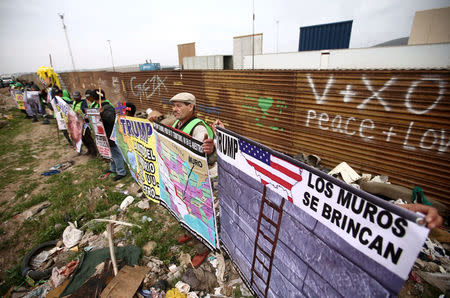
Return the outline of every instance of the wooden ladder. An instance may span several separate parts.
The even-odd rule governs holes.
[[[278,206],[272,202],[266,199],[266,186],[264,186],[263,194],[260,209],[256,237],[255,241],[253,258],[251,270],[251,285],[253,285],[262,293],[264,293],[264,297],[267,297],[270,281],[273,262],[274,255],[278,239],[282,216],[285,200],[283,197],[280,206]],[[269,225],[270,225],[276,228],[276,231],[272,239],[261,230],[261,224],[263,218]],[[274,221],[264,214],[264,205],[271,207],[274,213],[278,213],[278,220]],[[258,244],[258,240],[261,235],[269,243],[271,247],[267,248],[262,246]],[[263,272],[257,272],[255,265],[257,260],[262,266],[263,270],[267,272],[267,278],[265,281]],[[267,256],[269,260],[269,266],[265,265],[263,260],[260,259],[257,254],[258,250],[263,255]],[[255,282],[255,275],[265,284],[265,288],[263,292]]]

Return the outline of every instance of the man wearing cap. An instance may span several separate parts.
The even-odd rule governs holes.
[[[176,95],[170,99],[170,102],[173,103],[173,113],[176,119],[177,119],[172,126],[173,127],[186,133],[190,135],[197,140],[202,141],[207,138],[213,139],[214,135],[213,130],[202,120],[196,117],[196,99],[194,95],[190,93],[184,92]],[[212,154],[213,148],[208,148],[208,152],[204,152],[208,154]]]
[[[72,96],[74,100],[72,104],[72,108],[76,113],[80,114],[84,114],[86,109],[89,107],[84,99],[82,99],[81,94],[79,91],[75,91]]]
[[[204,121],[196,117],[196,99],[194,95],[190,93],[184,92],[177,94],[170,99],[170,102],[173,103],[173,113],[176,119],[172,126],[173,127],[191,136],[197,140],[203,142],[203,150],[207,155],[208,159],[208,163],[210,166],[210,176],[217,176],[217,167],[214,156],[215,150],[214,144],[211,139],[214,139],[214,131]]]
[[[94,108],[99,109],[100,107],[99,100],[100,102],[100,95],[101,93],[102,107],[104,103],[108,104],[112,107],[114,107],[112,103],[108,100],[107,100],[105,96],[105,92],[103,90],[95,89],[93,90],[87,90],[86,93],[86,99],[90,101],[91,103],[89,106],[89,108]]]

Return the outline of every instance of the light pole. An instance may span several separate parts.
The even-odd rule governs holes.
[[[252,27],[253,25],[252,32],[252,68],[254,71],[254,31],[255,15],[255,9],[254,0],[253,1],[253,18]]]
[[[107,40],[107,41],[109,44],[110,51],[112,63],[113,72],[115,72],[115,68],[114,63],[112,49],[111,44],[111,40]]]
[[[59,16],[62,22],[63,27],[65,34],[66,39],[68,46],[69,52],[71,59],[74,72],[76,72],[76,69],[74,60],[73,56],[69,39],[68,34],[66,28],[66,26],[64,22],[64,14],[62,13],[58,13]]]
[[[279,34],[279,20],[276,20],[276,52],[277,54],[279,52],[278,47],[278,42],[279,38],[278,40]]]

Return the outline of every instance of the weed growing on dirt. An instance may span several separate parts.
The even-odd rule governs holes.
[[[28,194],[39,185],[38,184],[37,182],[32,182],[29,184],[24,184],[20,186],[19,190],[16,191],[16,198],[19,198],[25,195],[26,194]]]

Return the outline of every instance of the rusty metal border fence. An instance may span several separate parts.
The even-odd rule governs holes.
[[[222,71],[165,71],[116,73],[103,79],[117,94],[119,85],[121,94],[116,96],[133,102],[140,111],[149,108],[165,113],[170,112],[169,99],[178,92],[192,92],[198,99],[197,109],[200,116],[210,123],[220,118],[228,128],[281,152],[294,156],[300,153],[315,154],[321,157],[323,165],[331,168],[344,161],[358,172],[387,175],[392,183],[411,188],[418,186],[423,188],[426,195],[449,205],[450,156],[448,151],[450,123],[450,104],[449,100],[450,74],[449,70],[286,70]],[[115,83],[106,82],[116,76]]]

